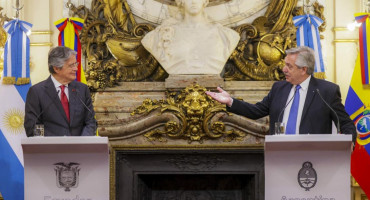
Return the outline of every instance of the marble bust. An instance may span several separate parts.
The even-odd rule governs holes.
[[[227,60],[237,45],[240,38],[239,34],[235,31],[222,25],[209,22],[203,9],[208,5],[208,0],[175,0],[181,12],[181,17],[167,19],[159,26],[154,30],[148,33],[141,41],[143,45],[158,61],[166,71],[169,74],[220,74]]]

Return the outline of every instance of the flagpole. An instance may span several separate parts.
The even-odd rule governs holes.
[[[19,17],[19,12],[23,7],[24,6],[20,7],[19,4],[19,0],[16,0],[16,7],[12,7],[16,10],[16,14],[15,18],[18,19]]]

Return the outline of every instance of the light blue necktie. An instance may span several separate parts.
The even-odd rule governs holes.
[[[294,97],[292,105],[290,111],[287,123],[286,132],[286,134],[295,134],[296,131],[297,117],[298,112],[299,104],[300,97],[299,90],[301,87],[302,86],[298,85],[296,87],[295,93],[295,97]]]

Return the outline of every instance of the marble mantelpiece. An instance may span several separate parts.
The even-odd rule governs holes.
[[[108,88],[104,91],[100,91],[95,94],[94,105],[99,126],[99,135],[110,137],[110,143],[114,145],[119,145],[123,144],[132,145],[188,145],[187,140],[175,139],[170,139],[165,142],[155,141],[149,141],[143,135],[150,130],[159,126],[155,123],[163,123],[163,120],[172,116],[162,116],[158,110],[146,115],[136,115],[132,116],[131,114],[145,99],[158,100],[166,100],[166,91],[178,91],[186,87],[187,84],[193,81],[190,79],[184,81],[169,78],[166,82],[122,82],[116,87],[112,88]],[[253,103],[260,101],[269,91],[273,83],[272,81],[229,81],[225,82],[221,79],[210,78],[208,82],[206,78],[195,77],[194,80],[198,80],[208,90],[215,90],[216,86],[221,86],[233,96],[244,100]],[[252,120],[236,115],[227,116],[226,114],[219,114],[221,119],[226,119],[228,126],[235,128],[240,127],[240,131],[247,133],[243,140],[238,140],[226,143],[228,145],[263,145],[264,135],[268,130],[268,119]],[[225,145],[222,139],[213,139],[211,140],[205,140],[203,144],[214,145],[220,144]],[[158,118],[163,117],[163,119]]]
[[[195,76],[184,79],[177,77],[171,77],[165,82],[122,82],[116,87],[95,93],[94,105],[99,126],[99,135],[108,136],[111,149],[110,154],[110,199],[138,199],[140,195],[149,196],[156,196],[164,188],[157,190],[151,187],[153,183],[145,181],[152,176],[163,177],[164,174],[168,179],[157,179],[154,180],[167,182],[172,179],[177,183],[186,181],[190,182],[188,176],[197,177],[196,182],[212,179],[223,180],[222,174],[226,175],[224,180],[230,180],[236,177],[248,177],[245,187],[250,189],[243,191],[235,191],[231,194],[221,193],[222,188],[218,188],[213,195],[226,195],[234,199],[233,195],[241,192],[247,194],[243,199],[264,199],[264,163],[263,158],[264,136],[268,131],[268,118],[257,120],[252,120],[236,115],[228,115],[224,112],[217,113],[214,120],[224,122],[227,130],[236,129],[245,135],[237,140],[225,141],[224,137],[211,139],[207,138],[200,142],[196,141],[190,142],[186,139],[165,137],[166,141],[151,140],[144,136],[152,130],[163,127],[167,120],[176,120],[176,116],[171,113],[162,113],[159,109],[148,114],[138,115],[131,115],[146,99],[159,100],[166,100],[168,92],[174,92],[182,90],[191,83],[197,82],[208,90],[215,90],[217,86],[221,86],[233,96],[252,103],[260,101],[269,91],[273,83],[269,81],[249,81],[237,82],[229,81],[225,82],[219,78],[204,76]],[[186,188],[181,194],[193,194],[192,188]],[[175,191],[169,191],[167,195],[173,195]],[[201,191],[205,194],[209,191]],[[188,177],[183,180],[183,176]]]

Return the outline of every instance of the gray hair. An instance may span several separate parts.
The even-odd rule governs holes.
[[[300,47],[293,48],[286,50],[286,54],[298,54],[297,59],[296,57],[295,65],[299,68],[307,67],[307,74],[311,75],[314,73],[315,61],[315,57],[314,50],[309,47],[305,46],[298,46]]]
[[[69,58],[72,55],[77,55],[77,52],[67,47],[62,46],[58,46],[53,48],[49,51],[48,58],[48,62],[49,72],[52,74],[56,73],[55,72],[53,67],[55,67],[62,68],[65,63]]]

